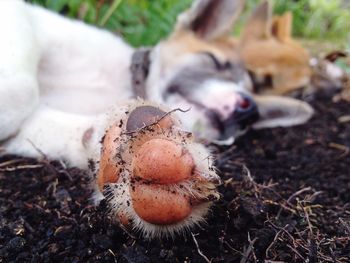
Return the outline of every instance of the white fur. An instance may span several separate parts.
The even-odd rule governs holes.
[[[15,133],[20,127],[25,118],[29,116],[37,105],[39,100],[39,90],[36,77],[40,51],[37,44],[36,37],[31,27],[29,15],[25,6],[20,1],[0,1],[0,32],[1,36],[0,47],[0,141]]]
[[[67,19],[39,7],[26,4],[18,0],[1,0],[0,5],[0,33],[3,37],[0,43],[0,141],[12,136],[4,145],[8,152],[34,157],[40,155],[36,147],[50,158],[61,158],[68,161],[72,165],[86,168],[87,163],[85,151],[81,142],[83,134],[86,130],[94,126],[97,117],[101,118],[108,108],[129,99],[131,95],[129,66],[133,49],[124,43],[121,39],[114,36],[110,33],[87,25],[81,22]]]

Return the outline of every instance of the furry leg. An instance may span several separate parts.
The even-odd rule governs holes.
[[[14,0],[16,1],[0,1],[0,33],[1,37],[0,46],[0,141],[3,140],[16,133],[21,126],[23,122],[32,112],[38,104],[39,98],[39,90],[36,77],[37,75],[37,67],[39,59],[39,49],[37,44],[35,35],[32,29],[29,16],[23,2]]]

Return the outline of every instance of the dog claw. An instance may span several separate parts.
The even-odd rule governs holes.
[[[122,224],[141,231],[146,237],[150,237],[174,234],[203,221],[211,202],[219,197],[214,182],[219,179],[207,158],[207,153],[204,148],[193,142],[193,138],[188,133],[181,130],[179,122],[173,114],[168,114],[160,108],[150,105],[142,105],[130,109],[122,125],[111,125],[107,131],[102,144],[100,166],[97,178],[97,183],[111,207],[116,216]]]

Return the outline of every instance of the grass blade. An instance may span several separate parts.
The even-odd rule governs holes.
[[[111,6],[104,15],[101,20],[99,24],[99,26],[104,27],[102,26],[106,26],[105,25],[109,19],[113,14],[119,6],[121,4],[122,0],[114,0],[114,1]]]

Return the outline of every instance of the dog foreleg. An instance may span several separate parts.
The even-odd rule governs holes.
[[[3,145],[8,153],[31,157],[44,157],[51,159],[58,159],[66,161],[68,165],[75,166],[86,169],[88,165],[88,160],[87,151],[85,146],[90,139],[94,135],[96,128],[95,129],[97,115],[82,115],[65,112],[41,105],[23,124],[19,132]]]
[[[0,33],[1,37],[0,46],[0,141],[3,140],[16,133],[25,119],[27,118],[37,105],[39,100],[39,90],[36,77],[37,75],[37,67],[39,59],[39,51],[35,36],[30,23],[30,18],[22,2],[18,1],[0,1]]]

